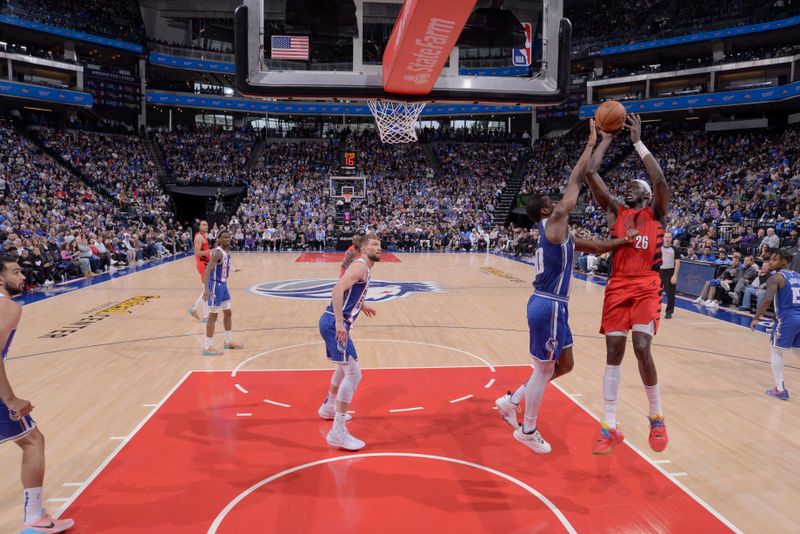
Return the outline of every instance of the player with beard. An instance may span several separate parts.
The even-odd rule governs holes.
[[[658,162],[641,140],[641,120],[638,115],[629,115],[626,124],[629,130],[634,149],[642,160],[653,186],[637,178],[626,185],[623,206],[612,197],[598,172],[604,155],[615,135],[601,131],[602,141],[593,155],[587,175],[587,182],[594,198],[605,212],[612,237],[621,238],[629,228],[639,231],[633,246],[617,249],[612,255],[612,272],[606,287],[600,333],[605,335],[607,351],[606,365],[603,382],[604,412],[600,435],[593,445],[593,454],[607,454],[624,439],[616,418],[618,393],[621,376],[621,364],[625,351],[628,332],[632,331],[633,347],[649,404],[650,446],[656,453],[666,449],[668,439],[661,406],[656,367],[651,352],[651,342],[659,327],[661,299],[660,268],[661,264],[661,251],[670,193],[664,174]]]
[[[349,331],[361,311],[369,317],[375,316],[376,311],[365,303],[371,277],[371,270],[375,263],[380,261],[381,253],[381,241],[376,235],[365,235],[360,242],[361,256],[350,264],[333,289],[331,302],[321,317],[319,323],[320,333],[325,343],[328,358],[338,365],[333,375],[327,397],[318,411],[320,417],[334,422],[326,439],[329,445],[353,451],[363,448],[365,443],[349,434],[345,422],[352,417],[347,413],[355,391],[361,379],[361,373],[355,347],[349,335]]]
[[[3,348],[0,360],[0,443],[14,441],[22,450],[22,459],[21,478],[23,486],[23,497],[24,517],[21,534],[64,532],[74,525],[74,521],[67,519],[53,519],[42,507],[42,494],[45,466],[44,438],[30,414],[34,407],[31,402],[16,397],[6,373],[5,361],[20,319],[22,310],[19,304],[12,301],[12,297],[23,292],[25,280],[20,267],[14,258],[7,256],[0,256],[0,344]]]

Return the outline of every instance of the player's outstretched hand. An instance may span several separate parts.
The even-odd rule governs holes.
[[[641,117],[637,114],[628,114],[627,119],[625,125],[629,130],[631,135],[631,140],[634,144],[641,141]]]
[[[626,242],[630,244],[634,242],[636,237],[640,234],[639,233],[638,229],[634,228],[631,228],[626,231],[625,238]]]
[[[345,326],[343,321],[336,321],[336,339],[338,343],[343,345],[347,343],[348,336],[348,332]]]
[[[750,327],[751,331],[755,331],[755,326],[758,324],[759,320],[758,318],[754,317],[751,322]]]
[[[205,302],[206,301],[210,298],[211,294],[209,290],[207,289],[205,289],[202,298]]]
[[[590,119],[589,126],[589,136],[587,146],[594,147],[596,143],[597,139],[597,133],[599,129],[597,127],[594,119]]]
[[[375,309],[367,305],[362,305],[362,310],[367,317],[372,317],[376,316],[377,312]]]
[[[29,401],[23,399],[15,398],[6,404],[10,412],[10,416],[12,420],[17,421],[30,414],[34,407]]]

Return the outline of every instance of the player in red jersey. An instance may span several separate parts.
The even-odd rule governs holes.
[[[347,268],[354,260],[359,258],[361,254],[361,243],[363,236],[356,233],[352,238],[352,245],[347,249],[340,269],[340,273],[339,278],[343,275]]]
[[[634,148],[642,160],[652,183],[652,189],[645,180],[632,180],[625,188],[624,199],[625,205],[620,205],[610,194],[598,171],[604,155],[613,140],[614,135],[601,132],[602,140],[594,154],[587,173],[587,182],[595,199],[606,214],[612,237],[623,237],[627,229],[636,228],[639,233],[633,246],[617,249],[612,255],[612,272],[606,288],[600,333],[605,334],[607,353],[607,363],[604,376],[603,390],[605,405],[600,435],[593,447],[593,454],[609,454],[614,446],[622,442],[624,437],[616,422],[616,412],[622,360],[625,352],[628,331],[632,331],[633,347],[649,404],[650,437],[649,444],[654,451],[661,452],[666,448],[668,440],[661,407],[656,369],[651,352],[651,342],[659,327],[661,299],[660,272],[662,243],[670,193],[662,170],[658,162],[641,141],[641,119],[632,113],[626,121]]]
[[[209,242],[207,237],[208,229],[208,225],[207,221],[201,220],[198,226],[198,230],[194,238],[194,254],[196,262],[196,267],[200,277],[201,284],[203,284],[205,269],[210,260],[211,252]],[[208,315],[206,303],[203,297],[203,292],[196,301],[193,306],[188,309],[189,313],[195,318],[200,321],[207,320]],[[201,290],[205,291],[205,285]]]

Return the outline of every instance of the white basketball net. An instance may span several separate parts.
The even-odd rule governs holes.
[[[426,103],[413,103],[378,100],[369,100],[368,105],[378,128],[382,142],[392,144],[408,143],[417,141],[416,122]]]

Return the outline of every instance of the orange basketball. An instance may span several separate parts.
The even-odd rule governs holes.
[[[610,133],[617,133],[623,126],[626,119],[626,110],[622,104],[614,100],[606,100],[598,107],[595,113],[595,120],[598,127],[605,132]]]

